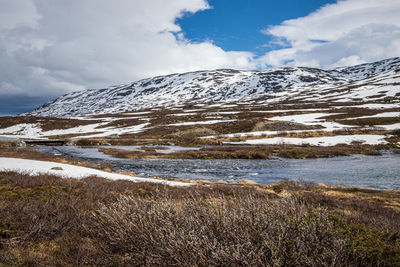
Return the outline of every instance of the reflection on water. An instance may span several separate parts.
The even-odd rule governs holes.
[[[373,156],[355,155],[347,157],[343,157],[316,159],[286,159],[264,160],[247,160],[227,159],[216,160],[168,159],[117,159],[99,152],[96,148],[85,148],[65,146],[57,147],[40,146],[40,151],[79,158],[89,161],[95,162],[107,160],[119,171],[128,171],[133,172],[140,176],[147,177],[154,176],[190,179],[223,180],[233,182],[242,179],[248,179],[265,185],[286,179],[295,180],[303,180],[327,184],[382,189],[395,189],[400,190],[400,155],[388,152],[381,156]]]

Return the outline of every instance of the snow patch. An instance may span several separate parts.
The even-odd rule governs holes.
[[[135,182],[146,182],[159,183],[172,186],[189,186],[192,184],[188,183],[147,178],[135,177],[102,171],[90,168],[83,167],[67,164],[45,161],[11,158],[0,157],[0,171],[15,171],[21,173],[27,173],[31,175],[48,174],[59,176],[63,178],[75,178],[79,179],[91,176],[96,176],[114,180],[129,180]]]
[[[385,136],[383,135],[339,135],[337,136],[314,137],[306,138],[294,138],[278,137],[261,139],[249,140],[238,142],[225,142],[231,144],[241,144],[264,145],[278,145],[283,144],[302,145],[325,146],[334,146],[338,144],[350,144],[353,142],[359,142],[363,144],[375,145],[380,144],[384,144],[388,142],[384,140]]]

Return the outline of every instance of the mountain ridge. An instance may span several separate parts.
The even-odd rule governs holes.
[[[359,95],[364,95],[362,99],[372,96],[361,92],[363,88],[372,91],[371,87],[381,88],[387,86],[397,86],[400,82],[400,73],[395,71],[400,69],[400,58],[396,57],[375,62],[329,70],[304,67],[288,67],[258,71],[244,71],[229,69],[207,70],[158,76],[144,79],[128,84],[99,89],[88,89],[67,94],[38,107],[34,110],[22,115],[64,117],[71,117],[92,115],[102,113],[117,113],[148,108],[161,107],[168,107],[195,103],[226,102],[239,101],[245,99],[249,101],[257,101],[265,104],[284,101],[301,101],[306,100],[315,101],[319,98],[325,101],[357,99],[357,91]],[[325,96],[332,94],[331,92],[338,92],[330,98]],[[383,97],[393,97],[397,95],[392,93]]]

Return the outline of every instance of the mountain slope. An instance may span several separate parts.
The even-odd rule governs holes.
[[[116,86],[103,89],[93,89],[70,93],[39,107],[26,115],[63,117],[82,116],[103,113],[117,113],[128,111],[161,106],[165,107],[170,106],[185,105],[193,103],[228,102],[243,100],[265,104],[286,101],[307,102],[320,101],[364,101],[368,100],[383,101],[398,99],[400,90],[400,57],[386,60],[344,68],[339,68],[332,70],[299,67],[274,69],[262,71],[242,71],[227,69],[194,72],[155,77],[141,80],[128,85]]]

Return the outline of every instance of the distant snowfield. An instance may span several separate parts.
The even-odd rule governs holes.
[[[397,124],[385,125],[376,125],[376,127],[385,129],[386,130],[395,130],[400,129],[400,123],[395,123]]]
[[[388,117],[400,117],[400,112],[384,112],[379,114],[368,116],[362,116],[357,118],[357,119],[364,118],[379,118],[383,117],[381,118]]]
[[[277,145],[282,144],[303,145],[326,146],[334,146],[338,144],[350,144],[353,142],[360,142],[364,144],[374,145],[388,143],[384,140],[385,136],[383,135],[340,135],[336,136],[315,137],[305,138],[291,138],[279,137],[258,139],[252,140],[248,140],[237,142],[225,142],[231,144],[242,144],[265,145]]]
[[[400,104],[390,104],[384,103],[376,104],[370,103],[368,104],[354,105],[350,107],[364,108],[377,109],[400,108]],[[342,106],[345,107],[347,106]]]
[[[192,183],[187,183],[163,180],[156,179],[135,177],[119,174],[107,172],[90,168],[72,165],[46,161],[41,161],[24,159],[0,157],[0,171],[15,171],[21,173],[26,173],[31,175],[46,174],[55,175],[64,178],[74,178],[79,179],[91,176],[96,176],[106,178],[112,180],[128,180],[134,182],[145,182],[158,183],[173,186],[190,186]],[[58,167],[62,168],[62,170],[55,170],[51,168],[57,168]]]
[[[32,138],[36,137],[40,138],[40,136],[42,132],[42,130],[38,124],[26,123],[21,123],[23,124],[19,124],[11,126],[6,128],[0,129],[0,135],[5,138]]]
[[[114,127],[97,128],[106,124],[113,120],[113,118],[106,118],[104,122],[96,123],[88,125],[73,127],[74,128],[56,130],[44,131],[41,129],[40,125],[36,124],[29,124],[24,123],[15,125],[7,128],[0,129],[0,135],[5,138],[15,138],[48,139],[44,137],[56,136],[61,135],[76,134],[86,138],[103,137],[112,135],[131,134],[138,133],[144,130],[150,123],[144,123],[132,126],[120,128]],[[88,133],[92,133],[89,136]]]
[[[268,119],[270,120],[285,121],[286,121],[299,123],[312,126],[320,125],[326,128],[321,130],[327,131],[331,131],[340,129],[344,128],[344,125],[336,122],[326,121],[323,119],[321,119],[322,117],[341,114],[342,113],[309,113],[305,114],[294,115],[282,116],[276,116]],[[346,127],[350,127],[352,126],[348,126]]]

